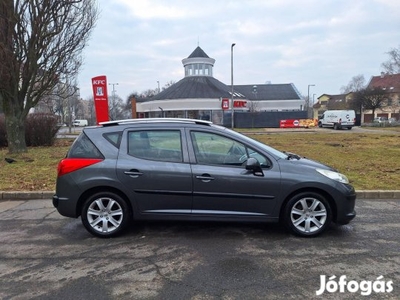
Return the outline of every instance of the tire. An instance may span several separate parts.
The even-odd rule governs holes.
[[[333,128],[334,130],[338,130],[339,128],[337,123],[335,123]]]
[[[301,193],[291,198],[286,205],[284,211],[283,220],[287,228],[296,235],[304,237],[314,237],[324,232],[331,222],[332,218],[332,212],[328,201],[320,194],[312,192],[304,192],[306,193]]]
[[[89,232],[95,236],[105,238],[113,237],[121,233],[127,226],[131,219],[131,213],[126,201],[116,194],[111,192],[100,192],[89,197],[86,201],[82,209],[81,216],[82,222],[84,226]]]

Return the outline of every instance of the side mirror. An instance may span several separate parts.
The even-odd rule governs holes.
[[[246,170],[252,171],[255,176],[264,176],[261,166],[257,159],[250,157],[246,162],[246,167],[245,165]]]

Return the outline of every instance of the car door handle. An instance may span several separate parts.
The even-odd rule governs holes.
[[[132,170],[128,171],[125,171],[124,174],[128,175],[133,178],[136,178],[142,175],[143,175],[143,173],[137,170]]]
[[[201,180],[205,182],[208,182],[215,179],[216,178],[209,176],[211,175],[205,174],[201,175],[197,175],[196,178],[197,179]]]

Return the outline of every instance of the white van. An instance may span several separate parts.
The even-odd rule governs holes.
[[[346,128],[350,130],[355,124],[355,111],[353,110],[328,110],[323,113],[323,114],[321,118],[319,119],[318,124],[319,127],[331,127],[336,130],[344,128]]]
[[[80,127],[88,126],[88,121],[84,119],[78,119],[74,121],[73,124],[75,126],[82,126]]]

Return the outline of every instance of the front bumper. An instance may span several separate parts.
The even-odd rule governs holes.
[[[356,217],[355,204],[356,198],[357,196],[355,191],[353,187],[347,184],[346,188],[347,190],[345,195],[340,201],[336,201],[337,209],[337,213],[335,223],[339,225],[343,225],[347,224],[353,219]]]

